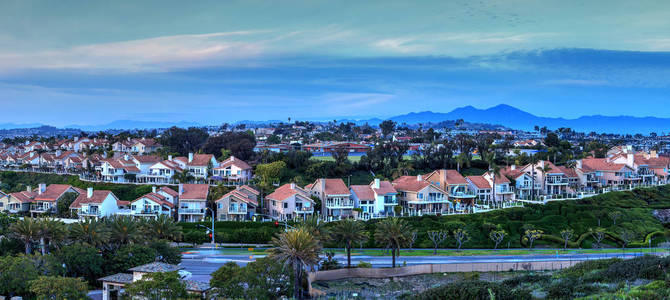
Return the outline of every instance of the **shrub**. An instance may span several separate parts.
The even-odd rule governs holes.
[[[617,258],[611,258],[613,259],[594,260],[590,260],[578,263],[573,266],[569,268],[564,269],[556,273],[556,277],[568,277],[579,278],[584,276],[589,273],[606,269],[611,265],[622,260]]]
[[[491,294],[498,300],[515,300],[532,299],[530,292],[524,289],[512,289],[506,288],[499,284],[490,282],[478,281],[458,281],[434,288],[425,291],[417,294],[405,296],[408,299],[460,299],[491,299]]]
[[[357,266],[359,268],[372,268],[372,264],[368,262],[361,261]]]

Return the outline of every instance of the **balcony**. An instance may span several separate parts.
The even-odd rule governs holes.
[[[313,207],[296,207],[295,210],[296,213],[301,214],[309,214],[313,213]]]
[[[652,170],[645,168],[640,168],[637,174],[640,176],[647,177],[651,176],[655,176],[654,170],[653,172]]]
[[[476,193],[475,192],[471,190],[467,190],[463,191],[464,190],[453,191],[453,190],[449,193],[449,197],[456,198],[472,198],[476,197]]]
[[[180,208],[178,212],[180,213],[178,214],[204,214],[206,210],[202,209],[182,208]]]
[[[561,177],[547,177],[546,182],[547,185],[566,185],[569,183],[567,178]]]
[[[33,212],[43,213],[44,212],[48,212],[52,211],[52,207],[50,206],[43,205],[39,204],[31,204],[30,207],[30,211]]]
[[[398,202],[397,198],[394,198],[390,199],[384,199],[384,205],[390,205],[394,206],[398,204]]]
[[[512,189],[506,188],[504,189],[496,189],[495,193],[498,194],[510,194],[514,193]]]
[[[248,211],[246,205],[245,207],[231,206],[228,210],[228,214],[247,214]]]
[[[354,203],[352,200],[349,200],[345,201],[326,201],[326,207],[329,208],[335,208],[333,209],[342,208],[354,208]]]
[[[99,210],[85,209],[87,210],[82,210],[77,214],[80,216],[96,217],[100,217],[101,216],[101,212]]]

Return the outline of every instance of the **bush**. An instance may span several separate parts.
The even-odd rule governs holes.
[[[600,280],[612,282],[617,282],[627,280],[635,280],[639,278],[654,280],[665,279],[665,274],[670,268],[670,257],[661,258],[655,256],[645,255],[645,256],[619,261],[612,264],[606,269],[598,273],[592,280]]]
[[[491,299],[492,295],[497,300],[515,300],[532,299],[530,291],[522,289],[508,289],[499,284],[490,282],[478,281],[458,281],[434,288],[425,291],[417,294],[404,296],[407,299],[452,299],[456,300],[465,299]]]
[[[372,268],[372,264],[368,262],[360,261],[358,265],[356,266],[359,268]]]
[[[598,271],[606,269],[611,265],[622,260],[617,258],[611,258],[613,259],[593,260],[588,260],[574,265],[574,266],[564,269],[556,273],[556,277],[566,277],[579,278],[584,276],[595,271]]]

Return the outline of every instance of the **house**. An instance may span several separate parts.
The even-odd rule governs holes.
[[[69,193],[75,193],[78,197],[78,191],[70,185],[60,184],[55,184],[47,185],[43,183],[39,184],[34,196],[33,200],[30,205],[30,209],[31,215],[45,213],[57,213],[57,207],[59,202]]]
[[[9,196],[5,193],[1,191],[0,192],[0,212],[8,210],[9,198]]]
[[[112,216],[118,212],[120,208],[125,208],[129,205],[129,201],[120,201],[111,191],[105,190],[94,190],[91,186],[85,191],[81,191],[79,195],[70,206],[71,211],[76,212],[80,219],[87,218],[99,218]]]
[[[209,172],[213,167],[217,167],[218,164],[215,158],[212,154],[197,154],[189,153],[187,157],[176,157],[173,161],[177,163],[182,170],[187,170],[197,179],[205,179],[209,177]]]
[[[131,158],[131,157],[127,154],[120,158],[112,158],[101,161],[101,176],[104,181],[119,182],[133,182],[134,180],[140,172],[140,170],[136,164]]]
[[[153,139],[147,138],[141,138],[143,139],[133,140],[132,146],[131,144],[130,148],[130,152],[137,153],[141,155],[155,152],[163,146],[161,145]]]
[[[670,166],[670,157],[660,157],[656,151],[634,153],[628,148],[623,148],[623,151],[607,158],[609,161],[614,163],[623,164],[633,169],[640,179],[639,183],[643,185],[652,185],[667,182],[667,173]]]
[[[164,184],[167,183],[171,183],[174,175],[182,173],[184,169],[176,162],[172,160],[172,157],[169,157],[168,160],[161,161],[154,164],[149,168],[149,172],[145,174],[141,174],[137,177],[139,182]]]
[[[343,180],[339,178],[331,179],[322,178],[315,181],[315,182],[305,187],[305,188],[311,195],[320,199],[322,208],[321,214],[329,220],[338,220],[344,218],[352,217],[354,205],[350,192]]]
[[[198,222],[204,219],[207,208],[206,204],[209,193],[209,185],[205,184],[179,184],[178,197],[178,220],[182,222]]]
[[[217,211],[217,220],[223,221],[230,220],[240,221],[251,220],[258,206],[258,196],[261,194],[256,190],[246,185],[243,185],[224,195],[216,201]]]
[[[511,182],[511,184],[515,192],[515,198],[520,199],[524,199],[529,200],[537,198],[537,196],[541,194],[542,187],[542,183],[538,181],[534,181],[532,175],[519,168],[513,165],[501,169],[501,174],[508,178]],[[533,194],[536,197],[532,197]]]
[[[372,218],[380,218],[392,216],[395,216],[394,207],[398,205],[397,195],[398,193],[393,186],[391,182],[385,181],[375,178],[369,185],[354,185],[350,186],[350,192],[356,208],[360,208],[362,211],[358,217],[365,220]]]
[[[265,206],[268,210],[268,214],[273,218],[283,221],[298,219],[303,219],[314,213],[314,208],[315,202],[312,200],[308,191],[298,186],[294,183],[282,185],[273,192],[265,197]]]
[[[212,170],[212,179],[219,180],[224,180],[230,182],[246,183],[252,179],[252,167],[244,161],[241,160],[233,156],[232,156],[222,162],[216,167]]]
[[[403,207],[403,211],[411,215],[438,214],[446,214],[452,207],[446,192],[436,185],[428,181],[424,180],[423,175],[415,176],[402,176],[393,181],[393,186],[398,192],[398,202]]]
[[[500,204],[509,201],[514,200],[514,193],[510,186],[511,181],[502,175],[495,175],[495,197],[493,190],[493,175],[489,172],[488,172],[480,176],[470,176],[466,177],[472,190],[474,190],[477,196],[480,201],[488,204],[493,203]]]
[[[102,284],[103,288],[102,293],[102,300],[117,299],[121,299],[123,294],[125,285],[141,280],[144,275],[159,272],[178,272],[183,268],[177,265],[168,264],[160,262],[155,262],[144,265],[135,267],[128,270],[133,273],[118,273],[98,279]],[[207,292],[210,288],[209,284],[204,282],[180,279],[185,285],[188,293],[198,299],[205,298]]]
[[[28,212],[30,209],[30,205],[33,201],[36,193],[31,190],[30,186],[26,187],[26,191],[11,193],[8,195],[7,204],[7,208],[6,210],[10,213],[15,213]]]
[[[529,164],[521,168],[522,171],[532,176],[535,176],[535,182],[540,182],[542,185],[542,194],[549,195],[561,195],[568,192],[569,181],[568,177],[563,169],[558,167],[549,161],[540,161],[534,165]]]
[[[163,193],[160,193],[154,185],[151,193],[145,194],[130,202],[130,208],[124,214],[140,218],[156,218],[160,215],[166,215],[172,217],[175,210],[175,203]]]
[[[607,158],[585,158],[577,161],[577,172],[580,178],[580,181],[585,189],[590,190],[605,187],[615,187],[621,185],[630,185],[639,183],[641,177],[638,176],[632,168],[622,163],[616,163]]]
[[[436,170],[423,176],[423,179],[437,186],[446,192],[450,200],[454,205],[456,210],[461,210],[473,207],[475,203],[476,193],[472,190],[471,190],[467,181],[457,170],[450,170],[443,169],[439,170]]]

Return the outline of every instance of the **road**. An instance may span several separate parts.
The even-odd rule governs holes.
[[[612,258],[623,258],[624,254],[620,253],[598,253],[590,254],[570,254],[548,255],[497,255],[475,256],[401,256],[396,259],[398,265],[405,263],[408,265],[431,264],[468,263],[491,263],[514,262],[545,261],[579,261]],[[243,266],[257,258],[264,257],[264,255],[255,255],[225,254],[220,250],[202,249],[198,249],[184,254],[181,265],[187,271],[192,273],[191,280],[205,281],[209,280],[210,274],[226,263],[231,261]],[[370,263],[375,267],[391,267],[391,256],[352,256],[352,264],[357,264],[362,261]],[[339,254],[333,257],[342,264],[346,264],[346,255]],[[643,255],[643,253],[633,252],[625,253],[625,259]]]

